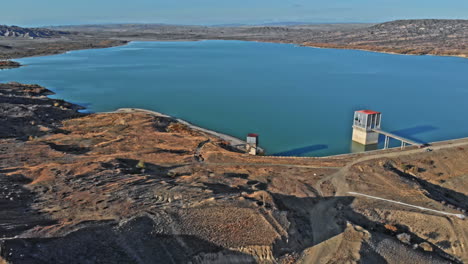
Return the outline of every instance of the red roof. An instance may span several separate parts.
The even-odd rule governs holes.
[[[250,133],[249,132],[248,137],[258,137],[259,135],[254,133]]]
[[[372,114],[380,114],[380,112],[369,110],[358,110],[360,111],[356,111],[358,112],[371,115]]]

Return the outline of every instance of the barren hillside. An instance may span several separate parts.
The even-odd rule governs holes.
[[[41,86],[15,84],[0,84],[0,116],[2,124],[0,148],[0,262],[13,263],[319,263],[416,263],[460,263],[468,261],[467,243],[468,229],[466,221],[455,215],[464,215],[467,209],[468,139],[435,144],[432,152],[414,148],[323,158],[286,158],[250,156],[236,150],[217,137],[188,127],[171,118],[138,111],[87,115],[77,113],[77,106],[43,96],[51,93]],[[451,214],[447,215],[353,194],[359,193],[402,202]]]

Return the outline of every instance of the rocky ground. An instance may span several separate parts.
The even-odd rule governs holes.
[[[141,112],[110,113],[84,115],[77,112],[79,107],[60,100],[46,98],[48,90],[37,85],[0,84],[0,250],[0,263],[462,263],[468,261],[468,224],[461,218],[354,195],[348,192],[357,192],[460,215],[465,214],[468,206],[468,139],[434,144],[431,152],[415,148],[321,158],[288,158],[249,156],[230,147],[223,141],[202,131],[192,129],[174,119]]]

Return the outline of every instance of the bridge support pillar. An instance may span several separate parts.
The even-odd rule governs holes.
[[[384,149],[388,149],[389,147],[390,137],[386,136],[385,135]]]

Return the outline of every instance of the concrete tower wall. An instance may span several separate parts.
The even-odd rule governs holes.
[[[369,145],[378,144],[379,134],[375,132],[371,131],[368,131],[365,129],[358,127],[354,126],[356,127],[353,127],[353,131],[352,140],[363,145]]]

